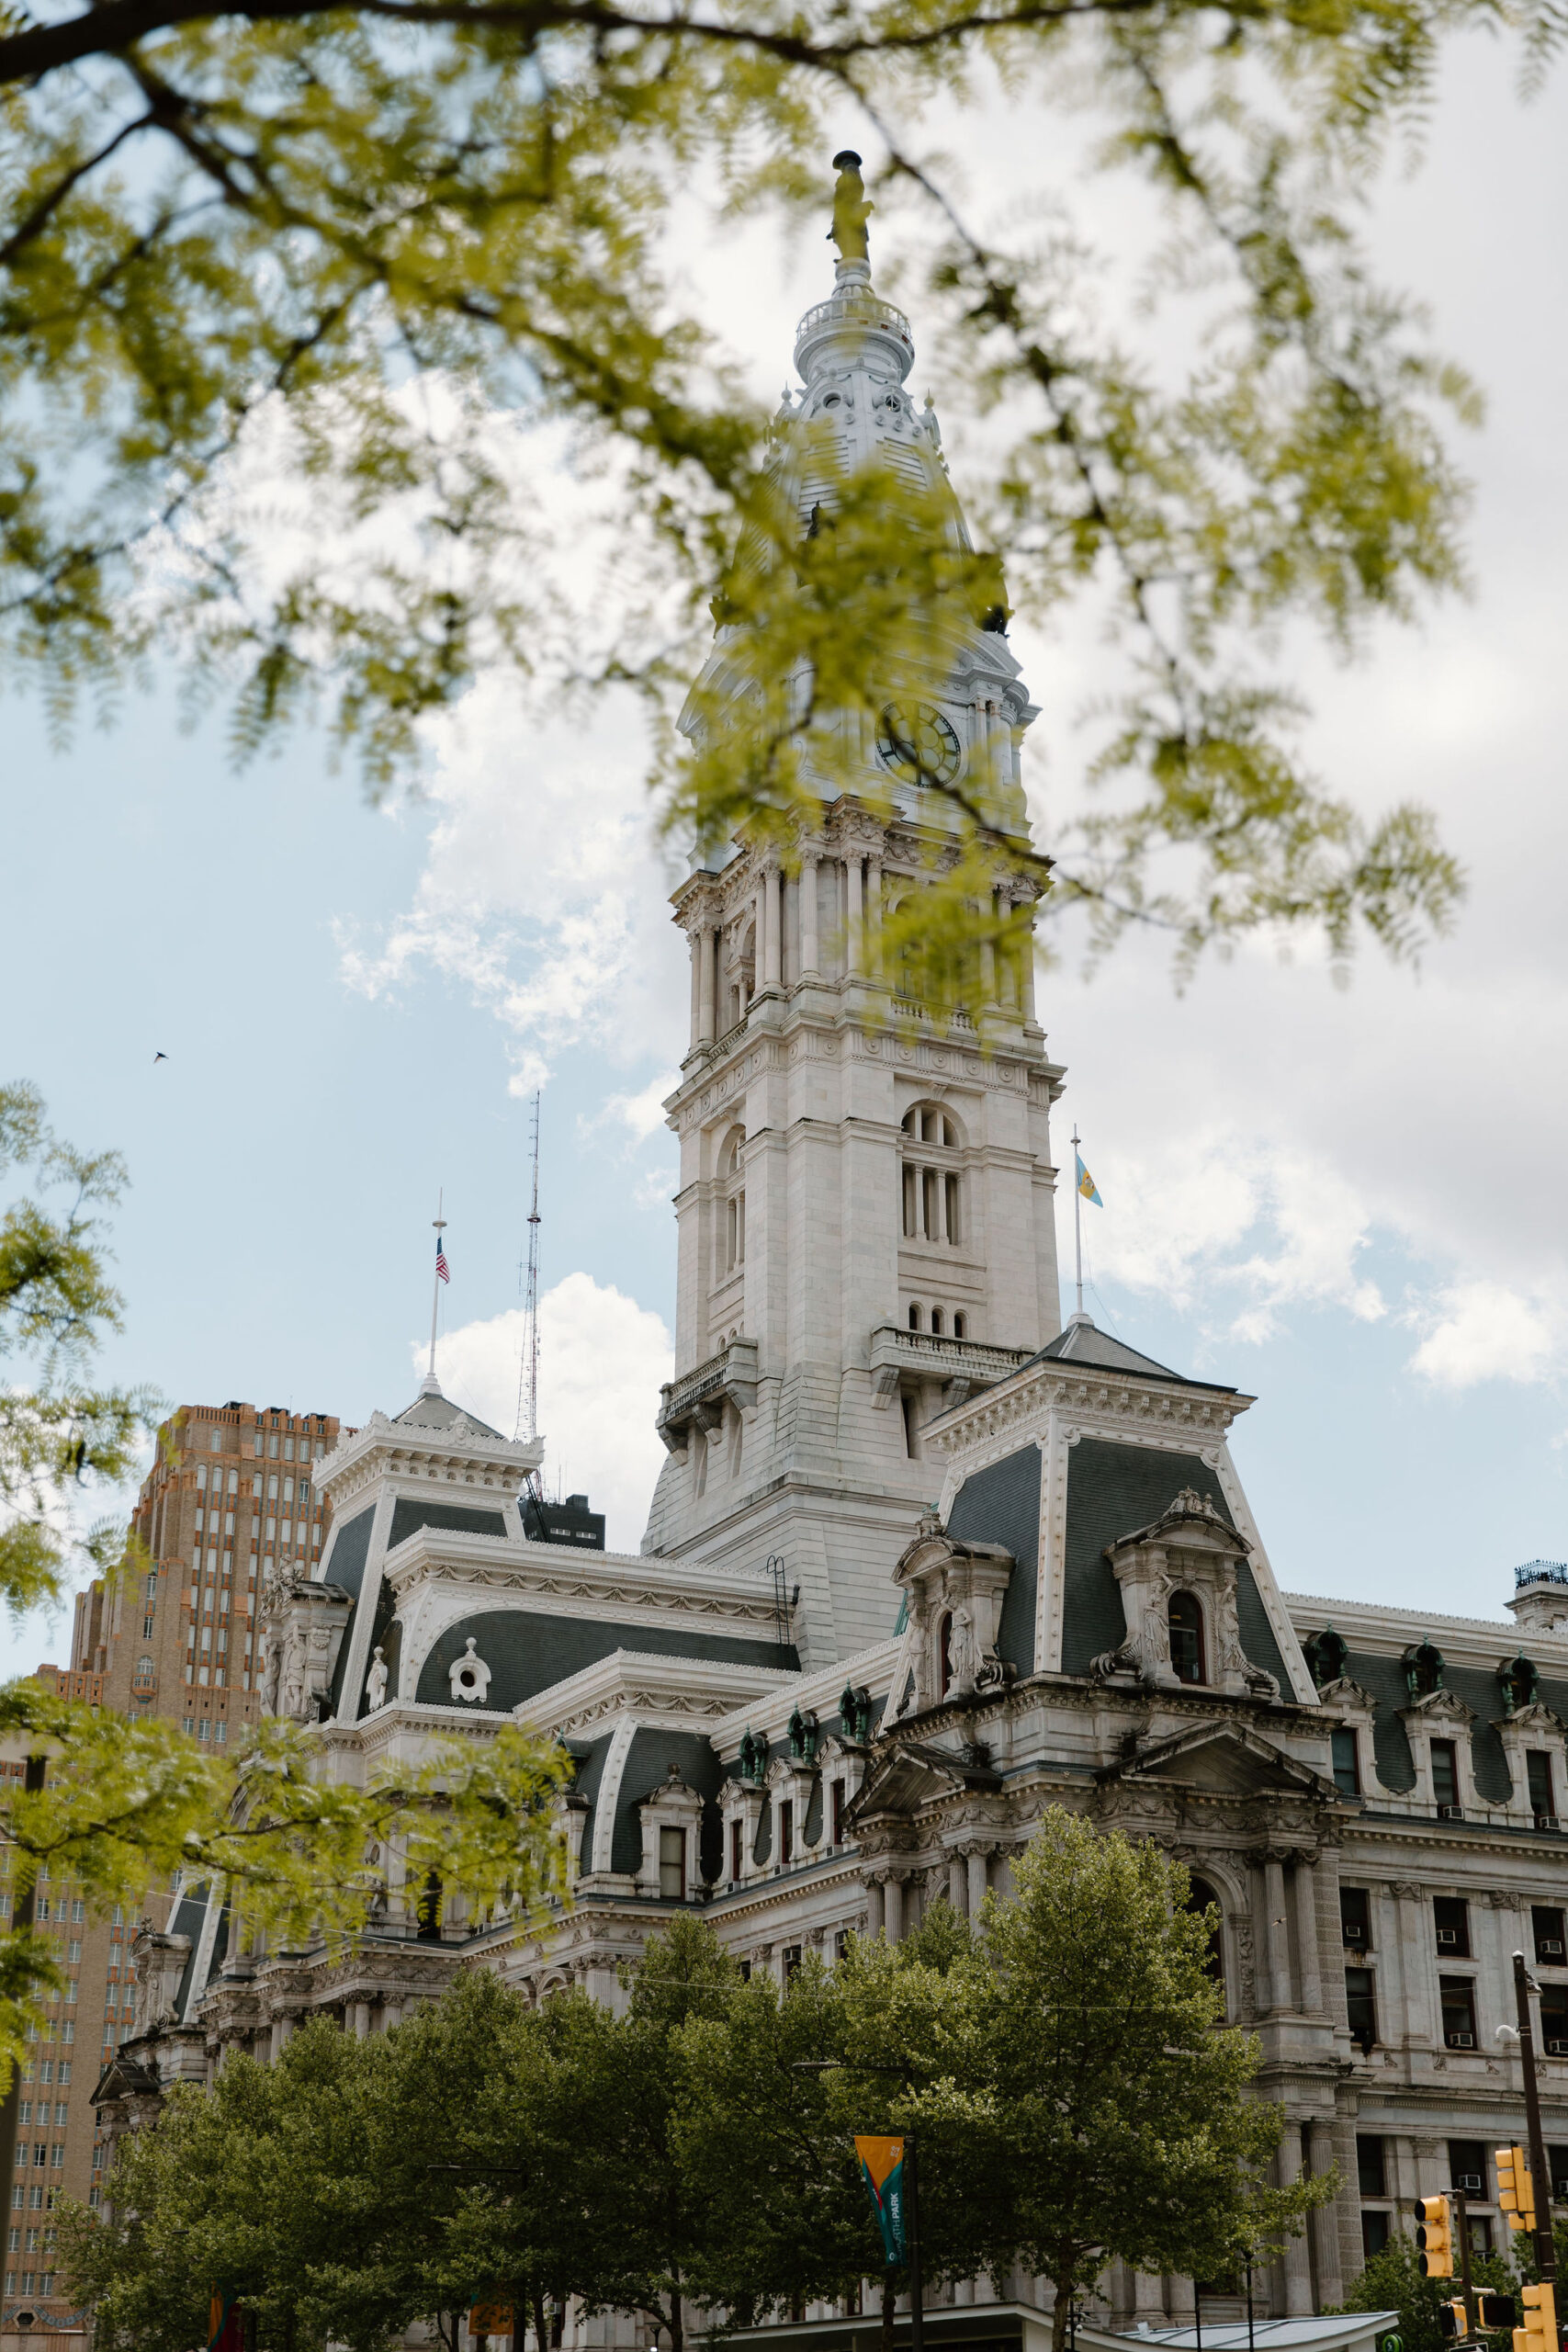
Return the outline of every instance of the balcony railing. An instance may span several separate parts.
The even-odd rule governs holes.
[[[1538,1559],[1516,1567],[1516,1589],[1522,1589],[1529,1586],[1541,1582],[1568,1586],[1568,1563],[1564,1563]]]

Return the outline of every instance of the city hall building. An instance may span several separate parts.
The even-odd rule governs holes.
[[[168,2084],[209,2079],[229,2048],[275,2053],[302,2018],[325,2012],[358,2034],[389,2029],[478,1958],[536,2000],[569,1984],[616,2001],[618,1968],[679,1911],[695,1911],[750,1968],[786,1976],[808,1951],[831,1960],[852,1931],[899,1938],[941,1897],[973,1914],[1052,1804],[1179,1855],[1218,1913],[1227,2012],[1261,2041],[1260,2092],[1284,2108],[1283,2178],[1338,2166],[1343,2189],[1255,2288],[1258,2316],[1298,2317],[1335,2302],[1423,2189],[1462,2186],[1481,2239],[1503,2240],[1491,2150],[1523,2134],[1519,2063],[1496,2030],[1513,2017],[1511,1953],[1524,1950],[1535,1976],[1552,2187],[1568,2199],[1568,1569],[1534,1562],[1486,1618],[1439,1618],[1281,1591],[1229,1451],[1247,1396],[1147,1359],[1077,1315],[1059,1328],[1052,1116],[1066,1082],[1037,1015],[1032,957],[987,947],[961,1009],[920,1001],[880,949],[883,923],[956,856],[950,782],[982,805],[996,841],[995,911],[1031,906],[1019,746],[1034,713],[998,613],[949,619],[886,691],[880,724],[846,713],[818,806],[786,854],[742,835],[698,863],[673,899],[692,956],[691,1043],[667,1111],[681,1145],[677,1366],[658,1414],[666,1453],[639,1555],[606,1552],[589,1515],[526,1525],[519,1496],[538,1455],[460,1410],[433,1381],[311,1463],[329,1536],[318,1559],[276,1570],[265,1592],[261,1705],[319,1727],[323,1771],[349,1778],[515,1719],[568,1743],[573,1901],[547,1921],[479,1930],[398,1904],[357,1948],[258,1958],[196,1890],[141,1939],[136,2023],[98,2087],[109,2136],[151,2115]],[[778,481],[808,531],[840,475],[876,458],[967,546],[931,409],[910,401],[911,331],[852,253],[796,334],[798,385],[777,418]],[[1193,2285],[1111,2268],[1089,2320],[1122,2330],[1190,2316]],[[721,623],[689,725],[712,728],[747,684],[736,626]],[[1043,2306],[1049,2292],[1021,2277],[960,2287],[952,2300]],[[631,2317],[578,2325],[579,2345],[643,2342]],[[1355,1539],[1325,1508],[1325,1545]]]

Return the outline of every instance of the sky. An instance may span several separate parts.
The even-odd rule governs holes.
[[[551,1487],[589,1492],[615,1547],[636,1549],[660,1454],[652,1419],[672,1349],[675,1147],[660,1113],[685,1038],[686,957],[666,906],[674,876],[650,826],[638,721],[629,707],[543,718],[491,678],[436,732],[425,801],[374,810],[309,732],[236,774],[216,719],[184,732],[171,695],[131,697],[116,729],[53,744],[33,703],[5,703],[0,797],[12,885],[0,941],[0,1074],[38,1082],[62,1136],[124,1152],[132,1180],[112,1227],[126,1320],[101,1366],[181,1402],[283,1404],[355,1420],[407,1402],[424,1366],[437,1198],[448,1220],[439,1366],[448,1390],[510,1431],[517,1407],[531,1089],[542,1086],[540,1419]],[[1384,272],[1427,297],[1438,341],[1482,380],[1489,417],[1460,452],[1478,488],[1469,539],[1474,591],[1345,670],[1304,653],[1319,771],[1369,810],[1410,795],[1432,804],[1471,877],[1461,923],[1412,976],[1366,951],[1341,989],[1316,955],[1254,942],[1178,995],[1158,946],[1134,940],[1089,980],[1069,934],[1038,993],[1052,1055],[1068,1068],[1056,1155],[1076,1118],[1105,1206],[1083,1211],[1088,1305],[1097,1320],[1160,1360],[1255,1396],[1232,1447],[1277,1573],[1289,1589],[1500,1617],[1517,1562],[1568,1555],[1568,1269],[1564,1250],[1568,1031],[1562,548],[1568,542],[1568,327],[1562,256],[1568,204],[1568,79],[1522,106],[1504,48],[1472,38],[1446,70],[1419,171],[1385,186],[1367,231]],[[780,382],[796,314],[824,288],[824,256],[731,240],[692,244],[689,274],[764,391]],[[1104,657],[1089,630],[1012,634],[1037,703],[1030,786],[1043,812]],[[0,1636],[8,1672],[67,1653],[68,1620],[40,1612]],[[1071,1205],[1062,1208],[1062,1261],[1072,1273]]]

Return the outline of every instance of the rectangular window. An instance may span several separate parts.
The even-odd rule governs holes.
[[[743,1875],[743,1821],[738,1817],[732,1819],[729,1826],[729,1874],[732,1882],[739,1883]]]
[[[1547,2055],[1568,2056],[1568,1984],[1550,1984],[1543,1986],[1540,1997],[1541,2043]]]
[[[1359,2195],[1365,2198],[1381,2199],[1387,2194],[1385,2184],[1385,2144],[1382,2136],[1358,2135],[1356,2144]]]
[[[1468,1921],[1468,1905],[1465,1900],[1457,1898],[1434,1898],[1434,1916],[1437,1950],[1446,1957],[1472,1957]]]
[[[1371,1950],[1370,1894],[1367,1890],[1341,1886],[1340,1902],[1343,1941],[1348,1948],[1359,1951]]]
[[[831,1782],[831,1841],[836,1848],[844,1841],[844,1804],[845,1784],[841,1780]]]
[[[1382,2251],[1388,2244],[1390,2233],[1390,2215],[1385,2211],[1368,2210],[1361,2214],[1361,2231],[1364,2258],[1369,2259]]]
[[[835,1956],[838,1961],[843,1961],[848,1955],[850,1940],[850,1930],[841,1928],[836,1931],[835,1941]]]
[[[1471,2050],[1476,2048],[1476,2026],[1473,1981],[1468,1978],[1441,1976],[1439,1982],[1443,2040],[1448,2049]]]
[[[1556,1811],[1552,1781],[1551,1760],[1549,1752],[1527,1750],[1526,1760],[1528,1787],[1532,1814],[1537,1817],[1553,1816]]]
[[[1378,2040],[1373,1973],[1366,1968],[1348,1967],[1345,1972],[1346,1996],[1350,2038],[1365,2052],[1369,2052]]]
[[[664,1826],[659,1830],[659,1845],[660,1891],[661,1897],[679,1900],[683,1898],[685,1891],[685,1855],[686,1833],[683,1828]]]
[[[1556,1967],[1562,1967],[1568,1958],[1568,1950],[1564,1939],[1564,1913],[1562,1907],[1533,1905],[1531,1915],[1535,1957],[1538,1963]]]
[[[784,1947],[784,1976],[786,1985],[798,1973],[801,1965],[802,1949],[799,1945]]]
[[[1334,1781],[1342,1793],[1353,1796],[1360,1794],[1358,1735],[1354,1727],[1338,1727],[1332,1732],[1332,1758]]]
[[[1448,1740],[1433,1740],[1430,1745],[1431,1770],[1435,1803],[1440,1807],[1455,1807],[1460,1803],[1456,1744]]]
[[[779,1808],[779,1859],[781,1865],[786,1865],[793,1860],[793,1802],[785,1800],[781,1802]]]
[[[1551,2187],[1551,2192],[1553,2201],[1568,2204],[1568,2144],[1549,2143],[1547,2149],[1548,2167]]]

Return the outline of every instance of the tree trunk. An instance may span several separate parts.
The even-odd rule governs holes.
[[[881,2312],[881,2352],[894,2352],[896,2292],[893,2269],[885,2269],[883,2279]]]
[[[536,2352],[549,2352],[549,2337],[547,2331],[546,2307],[542,2288],[535,2284],[530,2297],[536,2336]],[[520,2330],[519,2338],[513,2347],[513,2352],[523,2352]]]
[[[1068,2341],[1073,2296],[1076,2290],[1076,2276],[1068,2270],[1055,2281],[1055,2298],[1053,2314],[1052,2352],[1066,2352]]]
[[[671,2352],[683,2352],[683,2319],[682,2296],[678,2287],[672,2286],[670,2294],[670,2307],[669,2323]]]

